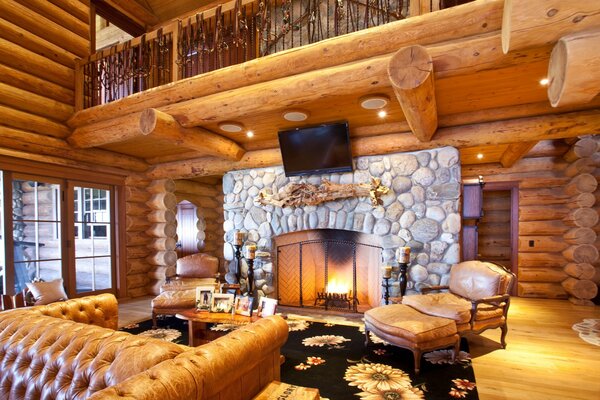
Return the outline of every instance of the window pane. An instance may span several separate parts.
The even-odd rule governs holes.
[[[61,278],[62,274],[61,273],[62,265],[61,260],[41,261],[34,261],[16,262],[17,245],[15,248],[15,292],[19,292],[26,288],[26,282],[31,282],[36,277],[38,277],[44,281],[49,281]]]
[[[85,232],[85,237],[76,239],[75,244],[75,255],[77,258],[81,257],[104,256],[108,256],[111,254],[110,231],[110,226],[107,224],[91,224],[84,223],[80,224],[76,224],[76,229],[83,229]]]
[[[0,171],[0,294],[5,294],[6,292],[5,257],[5,251],[4,228],[4,212],[3,197],[4,199],[3,190],[3,171]]]
[[[60,221],[60,203],[59,201],[60,185],[42,182],[18,180],[13,180],[13,195],[14,200],[13,205],[14,209],[15,219],[20,219],[28,221]]]
[[[112,273],[111,257],[96,257],[94,258],[82,258],[76,260],[76,284],[78,293],[107,289],[112,287]]]

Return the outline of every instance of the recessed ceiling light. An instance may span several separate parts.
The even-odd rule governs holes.
[[[386,106],[389,101],[389,97],[382,95],[373,95],[369,96],[362,97],[359,101],[361,107],[369,110],[380,109]]]
[[[309,115],[308,112],[301,110],[290,110],[285,112],[284,111],[283,117],[285,120],[293,122],[298,122],[303,121],[307,119]]]
[[[254,132],[252,130],[248,130],[246,134],[246,135],[248,138],[252,138],[254,136]]]
[[[235,133],[240,132],[243,130],[243,126],[241,124],[234,122],[223,122],[219,124],[219,129],[226,132]]]
[[[483,160],[484,155],[482,153],[478,153],[477,156],[477,158],[481,160],[482,158]]]
[[[385,118],[387,116],[387,112],[384,110],[380,110],[378,113],[379,118]]]
[[[540,85],[544,86],[548,85],[549,81],[549,79],[548,78],[544,78],[539,81]]]

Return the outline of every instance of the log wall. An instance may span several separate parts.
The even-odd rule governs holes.
[[[588,246],[581,248],[583,243],[590,240],[590,230],[598,232],[597,225],[586,230],[574,230],[580,223],[587,224],[588,217],[577,217],[574,211],[581,209],[576,204],[589,204],[589,196],[579,197],[600,179],[597,168],[593,174],[582,177],[568,176],[565,172],[572,163],[557,155],[557,149],[564,147],[563,143],[549,141],[540,143],[530,153],[536,157],[523,158],[510,168],[498,168],[498,164],[485,164],[462,167],[462,179],[475,178],[482,174],[485,182],[519,182],[519,204],[518,283],[517,292],[519,296],[566,299],[570,297],[568,292],[575,285],[569,281],[566,289],[562,283],[571,277],[566,271],[565,267],[574,274],[590,273],[589,268],[578,266],[567,266],[573,263],[574,257],[586,257],[579,254],[595,253]],[[503,223],[489,227],[490,233],[497,234],[502,230]],[[599,270],[593,269],[596,274],[600,276]],[[599,242],[595,238],[595,247]],[[595,210],[599,211],[597,204]]]

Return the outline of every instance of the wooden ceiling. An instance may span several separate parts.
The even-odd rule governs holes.
[[[564,129],[563,135],[554,131],[546,138],[541,132],[544,120],[529,121],[525,118],[557,114],[569,119],[569,112],[600,109],[600,97],[584,103],[555,108],[550,106],[546,87],[539,83],[546,76],[555,37],[502,54],[501,1],[469,3],[469,10],[485,9],[486,15],[473,19],[471,13],[455,13],[457,20],[452,22],[458,31],[462,18],[468,18],[473,25],[480,23],[480,33],[414,40],[425,45],[433,60],[434,86],[438,129],[456,127],[449,133],[434,134],[432,141],[452,136],[452,144],[460,149],[463,164],[505,163],[507,156],[513,151],[512,164],[526,153],[535,156],[557,155],[568,148],[561,138],[576,136],[580,131]],[[261,77],[223,92],[214,91],[203,96],[178,97],[178,103],[166,102],[180,82],[169,88],[153,90],[153,99],[144,100],[149,108],[155,107],[174,117],[184,131],[198,127],[231,140],[250,153],[278,147],[277,132],[282,129],[343,120],[349,121],[353,141],[385,134],[382,140],[389,140],[390,149],[401,148],[393,143],[410,130],[387,73],[389,54],[384,51],[380,55],[349,58],[357,61],[341,64],[349,71],[346,80],[331,63],[318,70],[297,73],[290,67],[290,77],[274,75],[271,81]],[[167,140],[149,135],[143,136],[129,132],[121,141],[93,145],[103,149],[141,159],[151,165],[191,160],[188,164],[202,165],[212,163],[214,159],[205,157],[208,153],[181,145],[181,141]],[[85,129],[92,134],[94,124],[102,124],[104,119],[114,118],[115,126],[131,126],[135,131],[140,112],[144,109],[139,100],[104,106],[104,115],[85,110],[70,121],[75,130],[73,138],[78,137],[78,130]],[[478,125],[498,121],[512,121],[513,126],[518,125],[521,118],[529,124],[511,141],[509,132],[502,132],[502,141],[492,138],[475,143],[468,140],[460,140],[460,126],[473,132]],[[177,1],[137,0],[163,21],[208,3],[204,1]],[[389,97],[385,118],[378,117],[376,111],[361,109],[359,99],[374,94]],[[316,44],[309,51],[333,51],[335,43],[353,50],[353,43],[361,43],[362,36],[354,35],[354,41],[341,37]],[[309,118],[301,123],[286,122],[282,116],[285,110],[300,109],[308,113]],[[199,82],[204,79],[218,86],[227,72],[243,71],[234,65],[221,75],[199,76],[187,80]],[[233,134],[221,131],[218,126],[222,121],[233,121],[243,124],[245,131]],[[278,58],[279,65],[299,65],[302,54],[291,52]],[[420,29],[433,28],[437,20],[430,15],[422,16]],[[585,114],[594,120],[586,134],[598,133],[595,111]],[[485,126],[482,130],[493,136],[503,128]],[[382,28],[373,28],[373,32],[381,31],[381,40],[391,33]],[[267,65],[274,57],[256,60],[253,69],[260,63]],[[406,147],[406,151],[417,150],[418,142]],[[198,175],[206,174],[206,168],[197,167]],[[252,130],[255,135],[250,138],[246,136],[245,130]],[[239,167],[248,167],[253,161],[246,160]],[[364,71],[353,67],[361,63],[365,65]],[[277,157],[270,156],[270,163],[277,162]],[[236,168],[235,162],[223,165]],[[353,148],[365,148],[361,142]],[[429,144],[423,143],[421,148],[431,148]],[[516,151],[512,143],[521,143]],[[166,94],[160,99],[161,90]]]

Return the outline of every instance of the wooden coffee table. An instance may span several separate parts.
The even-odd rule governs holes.
[[[190,309],[177,314],[176,317],[188,321],[189,346],[195,347],[209,342],[227,333],[226,331],[211,331],[210,328],[213,324],[225,324],[246,325],[257,320],[261,317],[253,316],[232,315],[231,313],[218,313],[203,311],[198,311],[195,309]]]

